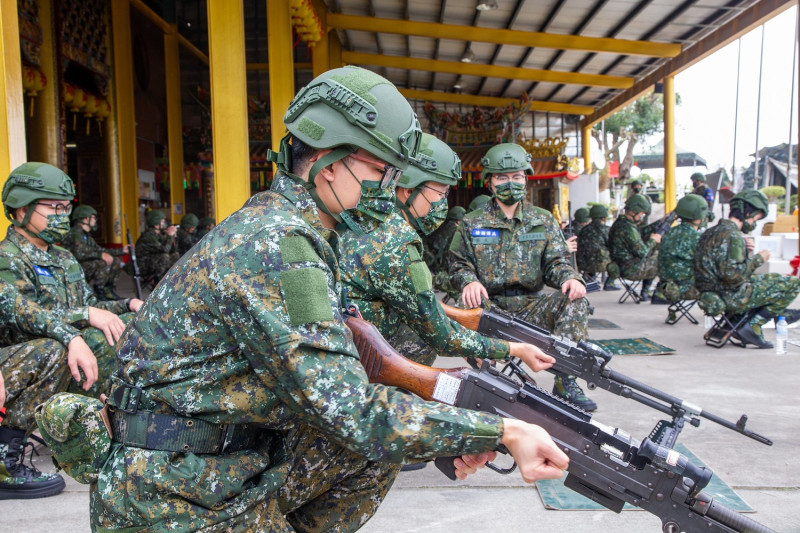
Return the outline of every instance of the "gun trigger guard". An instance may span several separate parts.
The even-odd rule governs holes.
[[[508,475],[516,470],[517,465],[515,461],[511,466],[507,468],[503,468],[498,466],[491,462],[487,462],[485,466],[497,473],[504,475]]]

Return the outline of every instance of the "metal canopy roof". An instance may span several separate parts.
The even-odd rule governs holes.
[[[722,25],[742,29],[755,23],[752,11],[759,7],[758,17],[768,8],[771,16],[794,3],[777,0],[498,0],[496,10],[476,10],[477,0],[323,0],[329,11],[326,24],[338,33],[342,46],[342,61],[375,70],[395,83],[409,99],[500,106],[525,94],[533,101],[532,110],[589,116],[621,96],[697,42],[714,34]],[[461,62],[466,53],[474,56],[469,63]],[[703,55],[707,54],[711,46],[705,45]],[[718,37],[716,47],[725,43]]]

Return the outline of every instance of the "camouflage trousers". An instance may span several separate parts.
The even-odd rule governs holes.
[[[494,296],[493,301],[502,309],[522,319],[547,330],[554,334],[565,337],[573,341],[585,340],[587,335],[588,313],[588,302],[586,298],[570,301],[568,296],[556,290],[548,292],[542,291],[529,295],[508,297],[504,296]]]
[[[719,294],[725,302],[727,311],[742,313],[751,309],[764,308],[769,314],[778,317],[797,296],[800,291],[800,278],[773,273],[759,275],[753,275],[748,281],[733,291],[721,291]],[[753,323],[755,325],[766,323],[767,318],[757,316]]]
[[[124,531],[171,532],[203,531],[250,532],[345,532],[356,531],[374,514],[401,468],[399,464],[373,462],[332,442],[312,427],[303,427],[286,438],[284,452],[278,453],[274,443],[260,445],[254,449],[223,455],[199,455],[147,450],[115,444],[97,483],[92,485],[90,506],[92,530],[96,532]]]
[[[72,392],[97,398],[110,390],[110,378],[115,371],[117,363],[114,347],[108,344],[104,334],[99,329],[91,327],[82,331],[82,337],[96,357],[98,366],[98,380],[89,391],[84,391],[79,384],[73,379],[67,363],[68,353],[67,347],[55,340],[47,338],[38,338],[11,346],[0,348],[0,369],[4,377],[7,396],[5,425],[31,432],[36,426],[34,415],[35,407],[59,392]],[[119,316],[127,325],[133,317],[133,312]]]
[[[640,280],[653,279],[658,275],[658,250],[654,250],[644,258],[638,261],[632,261],[619,265],[621,273],[621,277],[627,280],[632,280],[636,281]]]
[[[111,286],[112,288],[116,286],[117,280],[122,268],[122,264],[118,257],[113,257],[112,263],[108,265],[101,259],[94,259],[81,261],[80,264],[85,274],[86,279],[89,285],[93,287],[100,287]]]

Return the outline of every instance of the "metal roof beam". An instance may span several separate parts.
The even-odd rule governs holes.
[[[342,57],[343,61],[350,64],[360,64],[394,68],[490,77],[506,79],[516,79],[546,82],[607,87],[625,89],[632,87],[635,79],[624,77],[533,69],[427,59],[342,51]]]
[[[491,107],[504,107],[512,103],[520,103],[519,99],[472,95],[449,93],[411,89],[399,89],[405,98],[427,101],[432,101],[463,104],[467,105]],[[531,101],[531,111],[546,111],[574,115],[585,115],[593,111],[592,106],[584,106],[551,102]]]
[[[656,57],[676,57],[682,49],[680,44],[576,36],[491,28],[412,21],[401,22],[395,19],[390,19],[328,13],[327,22],[331,29],[420,36],[461,41],[472,41],[519,46],[616,53]]]

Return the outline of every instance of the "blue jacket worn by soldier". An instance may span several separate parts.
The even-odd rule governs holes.
[[[800,292],[800,279],[773,273],[757,275],[753,272],[770,257],[768,250],[752,254],[747,245],[744,235],[754,229],[756,221],[767,215],[768,201],[761,191],[745,190],[731,198],[729,218],[722,220],[715,226],[709,229],[700,237],[694,257],[695,284],[699,292],[715,293],[724,300],[726,312],[741,313],[758,308],[758,312],[745,326],[736,332],[740,339],[759,348],[769,348],[773,345],[762,337],[761,325],[780,315],[785,315],[788,322],[793,322],[800,318],[800,311],[785,309]]]
[[[72,253],[80,264],[84,272],[87,282],[93,289],[98,298],[104,300],[116,300],[120,299],[115,290],[118,278],[122,268],[122,264],[119,258],[127,252],[124,248],[107,249],[99,245],[92,236],[92,232],[97,231],[97,212],[93,207],[86,205],[79,205],[73,211],[71,216],[73,225],[67,237],[62,241],[61,245]]]
[[[694,258],[697,245],[700,238],[699,228],[706,223],[708,210],[706,202],[703,198],[693,194],[689,194],[680,199],[674,211],[681,220],[680,224],[669,229],[664,236],[659,246],[658,265],[659,282],[654,293],[671,302],[676,302],[680,300],[696,300],[699,295],[694,285]]]
[[[552,214],[525,201],[527,176],[532,175],[531,156],[521,146],[514,144],[500,144],[490,149],[482,161],[482,178],[488,178],[495,197],[484,206],[466,215],[451,243],[449,267],[453,286],[463,292],[468,285],[477,282],[483,287],[492,303],[521,318],[577,342],[586,338],[588,304],[585,298],[572,299],[561,292],[565,283],[575,279],[583,288],[583,280],[573,267],[565,240]],[[587,410],[596,409],[596,404],[584,395],[574,378],[556,379],[555,392]],[[555,288],[555,292],[545,293],[543,289],[545,285]],[[513,210],[513,216],[507,216],[503,208]]]
[[[177,230],[167,227],[165,214],[158,210],[152,210],[146,214],[146,229],[140,236],[135,245],[135,251],[141,277],[145,279],[151,278],[156,282],[160,281],[166,272],[179,258],[175,234]]]
[[[656,234],[651,234],[647,239],[643,239],[638,224],[650,211],[650,202],[640,194],[629,197],[625,204],[625,212],[614,222],[609,232],[609,248],[612,260],[618,267],[620,271],[620,277],[630,280],[643,280],[641,292],[641,299],[646,302],[650,296],[648,291],[657,274],[658,256],[658,247],[661,237]]]
[[[369,383],[341,314],[341,274],[337,260],[338,236],[331,229],[357,201],[367,174],[389,188],[417,152],[420,130],[412,109],[390,82],[375,74],[352,66],[323,73],[297,94],[283,120],[290,133],[272,158],[280,167],[270,190],[253,196],[243,208],[227,217],[173,267],[148,299],[121,339],[119,380],[111,395],[113,441],[108,459],[91,489],[93,530],[140,528],[150,531],[353,531],[370,518],[389,488],[384,477],[376,474],[386,463],[492,450],[499,444],[505,422],[500,417],[424,402],[395,388]],[[379,167],[363,160],[383,161]],[[137,421],[150,416],[150,425]],[[356,154],[347,165],[342,159]]]
[[[0,277],[7,293],[0,326],[0,366],[6,378],[9,398],[7,403],[8,419],[0,435],[0,443],[15,443],[5,451],[6,473],[0,467],[0,498],[39,497],[53,494],[55,479],[43,480],[35,476],[30,485],[24,482],[24,472],[14,465],[14,456],[8,456],[24,444],[24,436],[35,428],[34,407],[58,391],[69,390],[82,391],[70,378],[70,370],[67,364],[73,349],[80,351],[83,347],[100,378],[89,391],[95,395],[107,391],[108,379],[115,366],[115,354],[104,333],[90,324],[92,309],[120,314],[129,311],[130,300],[99,302],[86,282],[82,269],[70,252],[54,244],[61,241],[70,228],[69,217],[74,190],[72,180],[59,169],[47,164],[30,162],[24,164],[12,171],[3,188],[2,199],[6,215],[12,223],[4,240],[0,242]]]

